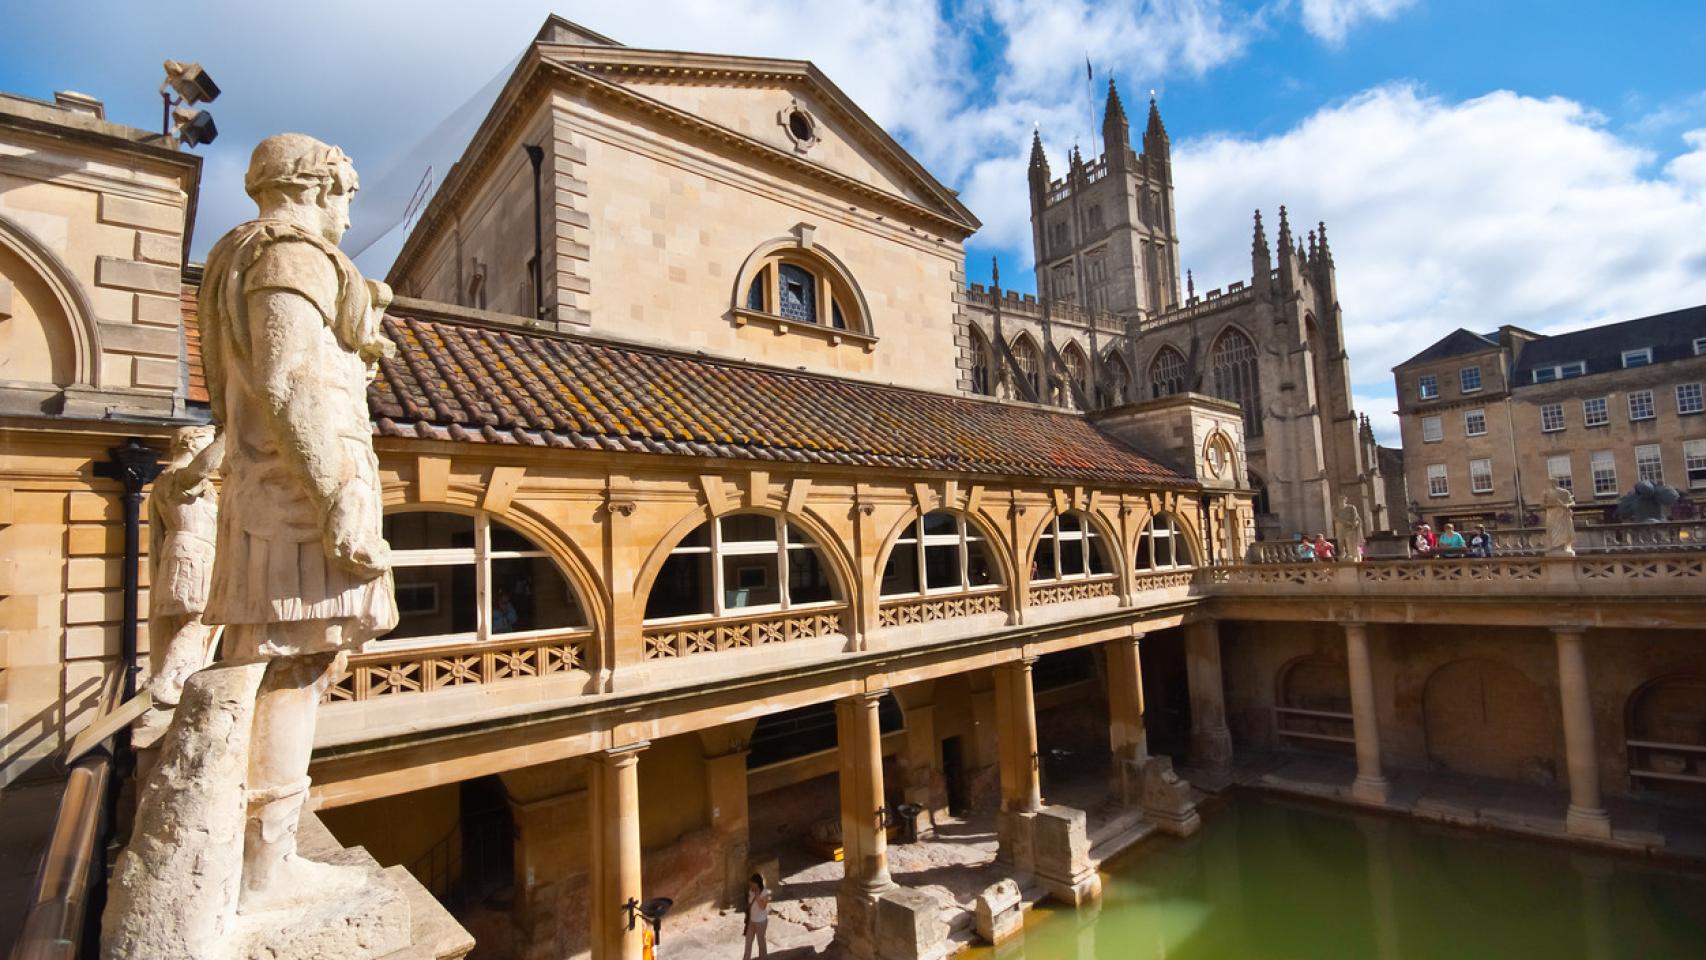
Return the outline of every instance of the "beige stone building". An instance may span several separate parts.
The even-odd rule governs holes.
[[[941,956],[947,932],[928,877],[889,847],[911,802],[914,827],[977,821],[999,839],[975,868],[1035,879],[1035,890],[1073,905],[1094,894],[1096,860],[1151,830],[1189,831],[1197,814],[1165,758],[1211,791],[1250,781],[1427,817],[1432,777],[1462,772],[1538,791],[1539,818],[1458,805],[1451,816],[1484,826],[1665,852],[1667,835],[1632,830],[1607,802],[1701,804],[1706,658],[1693,638],[1706,623],[1706,565],[1687,549],[1456,563],[1247,564],[1257,519],[1250,411],[1191,380],[1089,412],[971,390],[962,383],[966,324],[983,318],[960,276],[961,245],[977,221],[808,63],[627,49],[552,17],[404,249],[386,332],[399,348],[368,392],[403,623],[354,657],[320,713],[313,800],[338,839],[415,873],[499,956],[641,956],[628,902],[672,898],[671,926],[707,922],[753,871],[841,852],[833,882],[780,886],[779,903],[808,901],[856,956]],[[38,407],[0,420],[1,776],[54,777],[64,745],[94,717],[129,651],[122,571],[148,537],[126,542],[125,485],[103,466],[127,440],[159,451],[175,425],[201,417],[190,310],[163,325],[187,360],[143,415],[68,418]],[[1266,284],[1186,305],[1148,335],[1211,343],[1234,314],[1270,324],[1259,396],[1343,374],[1327,252],[1296,254],[1284,233],[1280,268],[1255,271]],[[40,290],[56,277],[91,304],[119,240],[81,239],[55,248],[28,226],[36,261],[0,261],[12,291]],[[79,356],[52,303],[14,293],[7,334],[47,344],[14,378],[45,398]],[[178,217],[194,202],[194,159],[106,128],[85,142],[103,170],[140,180],[178,170]],[[1263,419],[1269,492],[1323,500],[1351,458],[1288,472]],[[64,207],[66,237],[100,237],[102,201]],[[1281,775],[1300,756],[1325,774],[1310,782]],[[82,115],[40,107],[55,125],[78,128]],[[1363,431],[1348,412],[1323,434]]]
[[[1269,541],[1331,530],[1332,509],[1346,496],[1358,507],[1369,530],[1387,529],[1392,523],[1371,427],[1352,407],[1349,364],[1332,256],[1324,223],[1295,238],[1284,207],[1279,208],[1276,246],[1267,239],[1259,210],[1255,217],[1250,278],[1198,295],[1190,279],[1181,285],[1169,139],[1153,99],[1138,152],[1121,98],[1110,80],[1103,125],[1104,155],[1087,162],[1074,150],[1064,175],[1054,179],[1039,136],[1034,137],[1028,177],[1038,297],[1012,294],[974,284],[964,291],[959,326],[961,390],[1090,411],[1192,390],[1232,401],[1242,406],[1261,536]]]
[[[1485,335],[1458,330],[1394,369],[1411,513],[1430,522],[1486,522],[1509,527],[1536,526],[1543,492],[1557,484],[1573,491],[1580,521],[1612,522],[1617,501],[1642,480],[1667,483],[1687,501],[1681,515],[1696,515],[1706,489],[1706,308],[1698,307],[1552,336],[1541,336],[1509,326]]]

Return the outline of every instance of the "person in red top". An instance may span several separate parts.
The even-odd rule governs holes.
[[[1433,556],[1436,548],[1437,541],[1429,525],[1422,523],[1416,525],[1413,540],[1413,551],[1415,556],[1424,558]]]
[[[1317,534],[1313,546],[1315,559],[1319,562],[1333,561],[1335,557],[1335,547],[1323,534]]]

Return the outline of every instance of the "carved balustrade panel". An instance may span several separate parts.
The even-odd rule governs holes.
[[[1061,583],[1042,587],[1031,587],[1030,600],[1032,606],[1040,606],[1082,600],[1114,596],[1116,592],[1115,577],[1107,577],[1100,579]]]
[[[879,627],[890,627],[934,622],[991,613],[999,613],[1005,610],[1004,593],[1000,591],[937,597],[922,597],[883,601],[878,609]]]
[[[1706,577],[1706,558],[1691,556],[1674,556],[1626,557],[1611,559],[1576,560],[1577,572],[1581,579],[1590,581],[1675,579],[1698,580]]]
[[[825,608],[648,627],[644,630],[644,655],[647,660],[666,659],[844,634],[845,605]]]
[[[507,643],[499,642],[378,652],[351,657],[347,672],[328,689],[324,702],[364,701],[398,694],[422,692],[515,679],[563,674],[586,669],[586,648],[592,637],[589,631],[570,635],[535,638]]]
[[[1364,583],[1426,583],[1445,584],[1475,582],[1530,581],[1542,579],[1545,564],[1538,560],[1491,561],[1483,560],[1454,561],[1450,560],[1431,560],[1416,562],[1375,563],[1357,565],[1359,576]]]
[[[1134,576],[1134,590],[1139,591],[1165,589],[1189,586],[1196,581],[1198,574],[1196,570],[1177,570],[1159,572],[1139,573]]]

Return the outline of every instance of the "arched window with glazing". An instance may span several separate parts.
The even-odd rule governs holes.
[[[1187,363],[1184,355],[1170,345],[1161,348],[1155,355],[1150,365],[1149,374],[1152,396],[1156,398],[1165,397],[1185,391],[1187,380]]]
[[[1210,352],[1210,365],[1212,392],[1216,397],[1238,403],[1243,410],[1245,437],[1250,438],[1261,436],[1261,415],[1257,350],[1248,336],[1236,328],[1228,328],[1216,340]]]
[[[1011,351],[1020,374],[1039,400],[1044,396],[1040,379],[1041,361],[1039,352],[1034,342],[1028,337],[1021,335],[1013,340]]]

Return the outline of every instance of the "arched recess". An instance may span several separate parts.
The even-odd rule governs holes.
[[[537,518],[520,512],[497,514],[462,503],[407,504],[386,508],[383,531],[391,549],[400,621],[397,629],[374,643],[376,649],[517,640],[552,634],[598,631],[604,620],[605,596],[583,560]]]
[[[1160,398],[1184,392],[1186,388],[1188,367],[1186,359],[1182,353],[1171,345],[1163,345],[1154,355],[1148,367],[1148,377],[1150,384],[1152,398]]]
[[[1257,351],[1253,340],[1240,328],[1230,324],[1219,335],[1211,348],[1209,357],[1212,391],[1216,397],[1238,403],[1243,411],[1245,434],[1247,438],[1261,437],[1262,431],[1261,400]]]
[[[1105,355],[1103,363],[1103,374],[1099,384],[1099,391],[1098,405],[1105,408],[1126,403],[1129,395],[1131,380],[1130,370],[1125,360],[1118,351],[1109,350]]]
[[[1642,790],[1698,797],[1706,796],[1706,674],[1668,674],[1645,682],[1630,696],[1625,709],[1626,748],[1632,785]]]
[[[1275,676],[1276,729],[1282,746],[1340,753],[1351,752],[1354,743],[1348,675],[1345,662],[1320,654],[1311,654],[1295,658],[1282,666]]]
[[[1099,578],[1116,573],[1122,560],[1117,534],[1098,516],[1088,511],[1069,510],[1054,513],[1031,535],[1025,554],[1027,561],[1026,579],[1032,586]]]
[[[969,325],[971,345],[971,366],[970,375],[973,392],[985,396],[994,396],[996,382],[994,360],[994,353],[989,341],[975,325]]]
[[[1268,487],[1264,478],[1256,471],[1252,469],[1247,469],[1248,481],[1253,491],[1253,508],[1258,517],[1268,515],[1272,513]]]
[[[1089,397],[1088,361],[1084,352],[1076,343],[1070,341],[1062,352],[1062,360],[1069,383],[1063,384],[1063,395],[1060,399],[1061,406],[1076,407],[1078,395]]]
[[[748,508],[716,514],[703,507],[677,523],[657,544],[636,581],[636,594],[646,623],[736,617],[756,613],[839,606],[855,602],[858,580],[843,546],[826,525],[808,514],[789,514],[769,508]],[[691,591],[696,606],[709,612],[653,613],[653,603],[667,603],[664,595],[653,596],[659,582],[673,561],[681,576],[700,575],[700,581],[672,581],[673,596],[686,605]],[[814,579],[808,583],[792,579],[802,570],[811,570]],[[821,599],[821,588],[827,586],[830,598]],[[749,518],[766,518],[768,526]],[[803,589],[802,600],[793,596]],[[813,565],[796,567],[795,562]]]
[[[1012,341],[1010,349],[1020,375],[1030,387],[1038,401],[1046,399],[1045,392],[1042,388],[1042,367],[1041,352],[1035,341],[1026,332],[1020,332]]]
[[[731,304],[733,311],[769,315],[792,321],[876,336],[875,325],[865,295],[851,272],[839,258],[826,248],[797,236],[783,236],[760,243],[741,265],[732,294]]]
[[[1541,686],[1511,665],[1490,659],[1472,658],[1450,661],[1434,670],[1423,686],[1423,715],[1427,753],[1430,764],[1450,771],[1536,783],[1556,782],[1557,731],[1556,710],[1547,708],[1548,698]]]
[[[1002,587],[1014,583],[1011,561],[999,531],[979,515],[951,508],[941,508],[926,512],[913,508],[889,532],[883,541],[876,584],[879,600],[925,595],[934,596],[970,592],[981,586]],[[960,587],[940,586],[928,572],[948,569],[949,546],[955,558],[950,565],[959,572]],[[980,545],[987,559],[990,578],[975,583],[973,552]],[[909,548],[915,553],[910,565],[898,562],[897,548]],[[907,581],[918,583],[922,577],[924,589],[900,589]]]
[[[41,284],[63,322],[71,347],[67,374],[68,382],[59,386],[79,385],[100,387],[100,335],[95,312],[84,288],[61,259],[14,220],[0,213],[0,248],[19,259]],[[42,317],[42,323],[47,323],[50,318]]]

